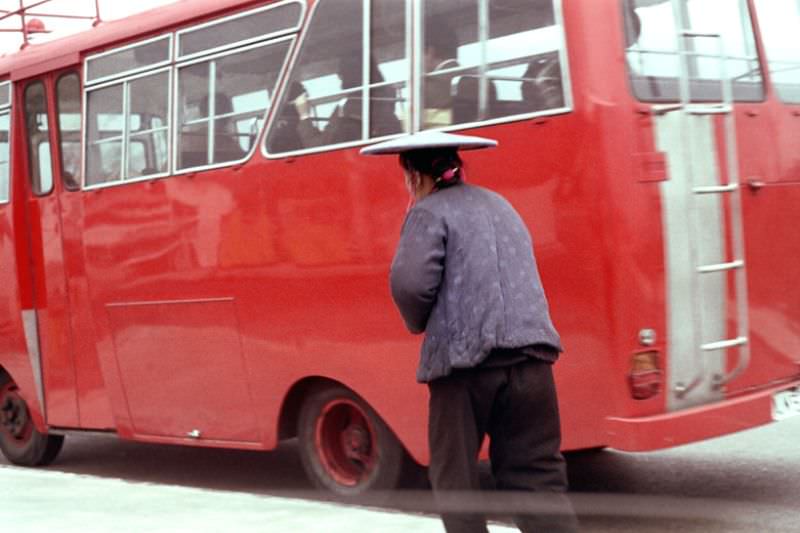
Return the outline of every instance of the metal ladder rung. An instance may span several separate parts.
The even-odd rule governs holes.
[[[731,114],[732,110],[732,106],[725,104],[712,104],[708,105],[695,105],[687,106],[686,111],[688,114],[697,115]]]
[[[652,112],[656,115],[663,115],[673,111],[682,110],[685,106],[682,104],[657,104],[652,106]]]
[[[739,187],[738,184],[733,184],[718,186],[701,186],[692,188],[693,193],[698,194],[705,194],[724,193],[736,191]]]
[[[743,260],[736,260],[731,262],[726,263],[712,264],[699,266],[696,270],[700,273],[709,273],[725,271],[741,268],[745,265]]]
[[[740,346],[744,345],[748,343],[748,337],[738,337],[733,339],[729,339],[713,342],[708,343],[701,345],[701,349],[705,351],[715,351],[733,347]]]
[[[696,31],[685,29],[680,32],[680,34],[685,37],[710,38],[721,38],[721,34],[713,32],[704,32]]]

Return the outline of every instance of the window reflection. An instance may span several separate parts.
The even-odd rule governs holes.
[[[87,122],[88,128],[86,166],[86,184],[92,185],[166,173],[168,169],[168,148],[170,71],[164,71],[125,80],[110,86],[89,90],[87,102]]]
[[[327,145],[334,145],[399,133],[408,129],[408,60],[406,56],[406,13],[403,4],[395,0],[371,0],[370,5],[370,60],[365,64],[363,46],[364,0],[337,0],[318,4],[306,36],[301,53],[292,73],[278,117],[270,133],[267,146],[271,153],[280,153]]]
[[[291,44],[288,39],[274,44],[265,45],[191,64],[179,69],[179,127],[177,168],[185,169],[241,160],[248,155],[257,137],[266,112],[271,103],[271,95]]]
[[[627,42],[627,62],[635,95],[641,100],[662,101],[678,100],[680,96],[678,81],[681,71],[676,13],[682,18],[685,27],[697,32],[721,35],[721,39],[713,37],[683,37],[683,47],[687,53],[686,71],[690,82],[690,101],[720,101],[722,97],[722,80],[731,79],[734,98],[738,100],[760,100],[763,96],[762,79],[757,57],[751,21],[746,4],[738,0],[683,0],[674,7],[671,0],[624,0],[625,27]]]
[[[428,2],[424,4],[423,58],[422,129],[467,123],[565,107],[565,99],[560,56],[563,41],[561,27],[556,23],[553,2],[549,0],[526,1],[522,0],[458,0],[450,2]]]
[[[25,88],[25,118],[28,144],[30,181],[33,194],[42,195],[49,193],[53,187],[53,179],[50,152],[48,117],[48,109],[44,84],[40,82],[33,82]]]
[[[61,174],[66,189],[75,190],[80,187],[80,162],[81,102],[80,83],[78,74],[73,72],[60,77],[56,84],[58,124],[61,164]]]
[[[800,42],[797,37],[800,32],[800,6],[796,0],[756,0],[755,5],[769,67],[771,81],[781,99],[791,103],[800,103]]]

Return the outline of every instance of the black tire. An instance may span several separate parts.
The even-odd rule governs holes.
[[[45,466],[52,463],[58,455],[63,445],[64,437],[59,435],[49,435],[40,433],[36,428],[30,416],[27,404],[19,394],[17,386],[9,377],[0,373],[0,450],[11,463],[22,466]]]
[[[391,490],[398,488],[403,478],[404,468],[408,460],[404,449],[393,433],[373,410],[359,397],[344,387],[332,386],[314,392],[307,398],[301,408],[298,421],[298,434],[299,452],[304,469],[310,479],[317,487],[331,491],[340,496],[353,496],[369,491]]]

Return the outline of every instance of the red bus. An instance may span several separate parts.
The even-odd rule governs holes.
[[[542,277],[566,351],[556,367],[566,450],[609,447],[624,450],[653,450],[743,430],[800,412],[800,285],[798,279],[800,174],[795,142],[800,134],[800,16],[796,2],[769,0],[496,0],[423,1],[383,0],[187,0],[2,57],[0,68],[0,447],[12,463],[48,464],[70,432],[110,432],[135,441],[267,451],[295,435],[308,473],[317,484],[344,493],[395,486],[409,462],[427,463],[427,392],[413,380],[421,340],[406,333],[388,294],[387,275],[407,203],[396,161],[358,156],[359,148],[376,140],[430,128],[470,132],[499,140],[499,149],[467,155],[470,179],[500,192],[519,210],[531,229]]]

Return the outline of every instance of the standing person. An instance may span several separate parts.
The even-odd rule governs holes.
[[[490,460],[498,489],[548,493],[559,503],[555,512],[515,517],[521,531],[576,531],[576,520],[564,493],[567,485],[564,459],[560,453],[560,425],[555,388],[551,368],[561,352],[560,338],[551,321],[526,225],[511,205],[499,194],[464,182],[464,168],[457,151],[497,146],[493,140],[436,132],[422,132],[363,148],[362,155],[398,154],[412,203],[406,217],[390,275],[391,294],[411,334],[425,333],[416,380],[428,384],[430,395],[429,414],[430,480],[439,500],[448,492],[479,491],[478,455],[485,434],[490,435]],[[442,513],[447,532],[487,532],[483,515]]]

